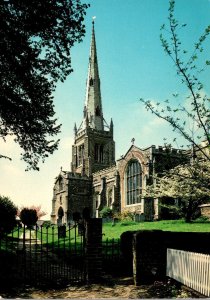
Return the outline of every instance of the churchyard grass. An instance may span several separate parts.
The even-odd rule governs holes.
[[[103,235],[103,240],[106,241],[108,237],[108,239],[119,239],[121,234],[126,231],[147,230],[155,230],[153,229],[166,231],[187,232],[210,232],[210,221],[201,222],[195,221],[191,223],[187,223],[183,220],[167,220],[148,222],[140,222],[126,221],[116,222],[114,226],[113,226],[112,222],[103,223],[103,229],[102,227]],[[48,242],[46,239],[47,235],[46,234],[47,229],[43,226],[42,233],[42,238],[44,242],[52,243],[57,241],[57,226],[55,226],[53,230],[55,231],[56,235],[54,235],[54,240],[52,240],[52,226],[48,230]],[[75,235],[74,228],[71,232],[71,239],[74,240],[74,233]],[[60,247],[64,243],[64,239],[60,239]],[[76,240],[80,242],[81,237],[77,235]],[[37,237],[41,240],[40,230]],[[68,231],[67,234],[68,236]]]
[[[120,238],[121,234],[126,231],[147,230],[161,230],[165,231],[188,232],[210,232],[210,221],[202,222],[195,221],[191,223],[187,223],[183,220],[167,220],[148,222],[139,222],[127,221],[125,220],[120,222],[116,222],[114,227],[112,222],[103,223],[103,236],[102,236],[104,243],[107,239],[111,240],[112,239],[116,240]],[[39,228],[36,234],[36,239],[41,240],[44,244],[48,244],[51,248],[52,247],[58,248],[67,247],[70,239],[72,246],[75,242],[75,230],[74,228],[70,230],[70,238],[68,229],[66,233],[66,238],[60,238],[58,243],[58,233],[57,226],[50,226],[49,228],[43,227],[42,230]],[[15,230],[13,234],[9,234],[10,237],[16,238],[22,234],[23,234],[23,228],[18,229],[20,230]],[[81,236],[78,236],[76,229],[76,244],[81,245]],[[32,237],[35,238],[35,236]]]
[[[210,232],[210,221],[202,222],[195,221],[191,223],[187,223],[183,220],[161,220],[163,221],[143,222],[138,222],[126,221],[118,222],[113,226],[112,222],[104,223],[103,226],[103,239],[109,238],[110,239],[118,239],[122,233],[126,231],[145,230],[155,230],[153,229],[166,231],[187,232]]]

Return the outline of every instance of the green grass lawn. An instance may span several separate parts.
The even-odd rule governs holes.
[[[137,222],[139,223],[132,222],[126,221],[128,222],[119,222],[112,226],[112,223],[104,223],[103,226],[103,239],[111,238],[112,239],[118,239],[122,233],[126,231],[145,230],[154,230],[154,229],[166,231],[188,232],[210,232],[210,222],[205,222],[201,223],[197,222],[187,223],[183,220],[162,220],[164,221],[144,222]]]
[[[210,232],[210,221],[206,222],[200,222],[196,221],[191,223],[187,223],[183,220],[162,220],[164,221],[144,222],[137,222],[127,221],[117,222],[113,227],[111,222],[103,224],[103,241],[106,241],[108,239],[119,239],[122,233],[126,231],[147,230],[154,230],[154,229],[166,231],[187,232]],[[67,230],[66,238],[60,238],[58,242],[58,234],[57,227],[56,226],[46,229],[44,226],[42,230],[39,229],[35,237],[33,232],[33,238],[41,239],[44,244],[49,244],[49,246],[56,247],[72,247],[76,244],[81,245],[81,236],[78,236],[77,229]],[[18,237],[18,233],[17,229],[14,233],[9,235],[11,237]],[[19,235],[21,235],[23,231],[22,227],[19,231]],[[3,244],[0,246],[3,247]]]

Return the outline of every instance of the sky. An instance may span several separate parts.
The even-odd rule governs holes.
[[[172,94],[179,93],[179,101],[184,101],[187,91],[178,78],[173,63],[163,50],[160,40],[160,28],[163,23],[167,24],[168,10],[168,0],[89,0],[90,6],[85,19],[86,35],[82,43],[76,44],[71,53],[73,71],[64,83],[58,83],[54,96],[54,101],[56,116],[62,125],[62,133],[57,137],[61,139],[59,149],[40,166],[40,171],[25,171],[26,167],[25,162],[20,160],[20,147],[9,138],[6,143],[0,142],[1,154],[12,157],[12,161],[0,159],[0,170],[1,174],[0,187],[0,195],[8,196],[19,207],[34,205],[40,205],[47,214],[44,219],[50,218],[54,182],[61,169],[70,171],[71,155],[71,147],[74,141],[73,129],[75,121],[78,127],[82,120],[83,110],[85,99],[86,81],[88,69],[88,61],[91,37],[92,17],[96,15],[95,24],[95,30],[102,98],[103,112],[104,117],[109,125],[111,117],[114,123],[114,139],[116,143],[116,159],[125,154],[131,145],[131,139],[135,137],[135,145],[142,149],[152,145],[163,145],[165,137],[170,141],[175,136],[168,124],[147,112],[139,99],[142,98],[160,102],[166,99],[173,99]],[[175,14],[180,24],[188,24],[179,32],[185,49],[191,53],[193,46],[210,23],[210,0],[176,0]],[[210,38],[204,44],[205,51],[201,55],[200,64],[210,57]],[[205,92],[209,95],[209,69],[202,74]]]

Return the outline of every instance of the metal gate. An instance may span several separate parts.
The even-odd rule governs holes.
[[[19,227],[9,235],[0,237],[0,255],[8,253],[13,257],[12,271],[8,270],[7,271],[13,274],[17,280],[25,284],[29,284],[35,286],[54,285],[63,285],[71,283],[80,283],[86,280],[85,260],[84,249],[84,232],[79,230],[77,223],[66,226],[37,226],[33,228]]]

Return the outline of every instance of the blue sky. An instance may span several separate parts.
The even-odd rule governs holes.
[[[64,83],[59,83],[56,89],[54,102],[57,118],[63,124],[62,129],[60,147],[41,167],[39,172],[32,171],[25,172],[26,165],[20,158],[19,146],[9,141],[5,144],[0,144],[2,154],[9,155],[13,158],[11,162],[1,159],[0,164],[1,175],[0,194],[9,196],[18,206],[26,206],[32,204],[41,204],[44,210],[50,214],[53,191],[54,178],[58,175],[61,165],[66,170],[70,170],[71,154],[71,146],[73,142],[73,133],[74,121],[79,125],[82,120],[83,108],[84,104],[89,51],[91,35],[92,16],[96,16],[95,25],[96,38],[104,117],[109,124],[112,116],[114,124],[114,136],[116,144],[116,159],[127,151],[131,144],[131,139],[135,137],[135,144],[142,149],[153,144],[162,146],[164,137],[173,138],[172,132],[168,125],[145,110],[143,104],[139,102],[139,98],[151,99],[160,102],[171,98],[172,93],[179,93],[179,101],[183,101],[188,91],[181,85],[172,62],[162,49],[159,37],[161,24],[167,23],[168,11],[168,0],[90,0],[91,7],[88,9],[85,21],[86,27],[86,35],[82,43],[75,45],[72,51],[72,64],[74,71]],[[176,0],[175,12],[180,24],[188,23],[180,33],[185,49],[190,51],[204,30],[210,23],[210,0]],[[210,39],[204,43],[205,50],[201,58],[201,64],[206,59],[210,59]],[[209,94],[209,69],[202,76],[205,91]]]

